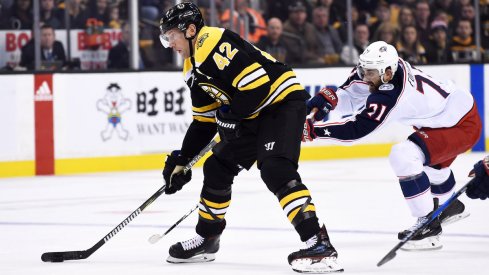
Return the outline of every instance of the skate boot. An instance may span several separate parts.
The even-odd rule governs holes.
[[[463,203],[459,200],[457,199],[450,204],[440,215],[440,219],[441,223],[443,226],[456,222],[469,216],[471,214],[467,211],[465,211],[465,207]]]
[[[169,257],[167,258],[167,262],[172,263],[188,263],[203,262],[207,262],[215,260],[215,254],[219,249],[219,245],[220,235],[208,238],[204,238],[197,234],[197,236],[189,240],[177,243],[171,246],[169,250]]]
[[[288,257],[288,261],[294,271],[302,273],[320,273],[343,272],[344,270],[336,261],[338,255],[337,252],[330,242],[325,226],[323,225],[320,232],[306,241],[307,248],[291,253]]]
[[[440,222],[439,217],[435,219],[429,225],[416,235],[401,248],[401,250],[410,251],[430,250],[434,250],[441,249],[442,245],[439,239],[442,232],[442,228]],[[423,223],[428,219],[429,219],[432,213],[429,213],[427,216],[418,218],[417,223],[410,228],[401,232],[399,232],[398,237],[399,240],[403,240],[406,236],[417,229]]]

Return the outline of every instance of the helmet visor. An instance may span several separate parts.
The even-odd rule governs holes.
[[[183,32],[179,31],[175,29],[173,29],[159,35],[159,37],[160,41],[164,48],[169,48],[172,43],[181,36],[183,37]]]

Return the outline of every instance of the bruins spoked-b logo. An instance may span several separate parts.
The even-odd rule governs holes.
[[[102,112],[107,115],[107,123],[105,129],[101,133],[101,137],[104,142],[112,138],[113,133],[116,132],[119,138],[123,140],[127,140],[129,136],[129,132],[123,127],[122,120],[122,114],[131,108],[131,101],[128,99],[123,97],[120,86],[116,83],[112,83],[106,88],[106,92],[103,98],[98,100],[96,106],[97,106],[97,110]]]

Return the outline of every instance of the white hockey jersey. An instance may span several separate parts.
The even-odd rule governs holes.
[[[390,122],[396,121],[402,124],[419,128],[425,127],[432,128],[453,127],[473,108],[474,100],[470,92],[458,88],[451,82],[443,82],[435,79],[401,59],[399,59],[398,68],[393,78],[389,83],[381,85],[377,91],[370,92],[368,84],[360,79],[355,68],[346,82],[338,88],[337,93],[339,100],[336,109],[332,112],[333,116],[340,117],[344,114],[355,114],[344,119],[315,124],[315,132],[319,138],[328,140],[341,144],[354,142],[380,129]]]

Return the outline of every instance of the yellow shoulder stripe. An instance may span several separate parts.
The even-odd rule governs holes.
[[[212,51],[216,46],[220,40],[224,31],[224,28],[210,27],[204,26],[199,32],[195,46],[195,61],[198,66],[203,63]]]
[[[196,112],[200,112],[201,113],[205,112],[219,108],[220,104],[221,103],[215,102],[214,103],[201,107],[192,107],[192,111]]]
[[[237,87],[238,83],[246,76],[252,72],[262,67],[259,63],[255,62],[244,69],[235,77],[232,83],[232,84],[233,87]]]

